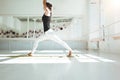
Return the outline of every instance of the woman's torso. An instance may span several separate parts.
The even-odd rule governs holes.
[[[45,11],[42,17],[43,24],[44,30],[44,32],[48,31],[50,28],[51,15],[51,11],[50,10],[46,10],[48,11]]]

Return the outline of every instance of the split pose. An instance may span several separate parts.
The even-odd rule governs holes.
[[[33,47],[32,51],[29,53],[28,52],[28,56],[32,56],[32,53],[33,55],[36,50],[38,46],[38,43],[41,41],[48,40],[52,40],[56,42],[64,47],[68,50],[69,50],[69,52],[67,56],[70,57],[71,57],[72,53],[72,49],[62,40],[57,36],[55,34],[53,30],[51,29],[50,28],[50,24],[52,13],[52,4],[48,2],[45,1],[47,0],[43,0],[44,13],[42,17],[42,19],[44,30],[44,35],[43,35],[38,38],[37,39],[34,44]]]

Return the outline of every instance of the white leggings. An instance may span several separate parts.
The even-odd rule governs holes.
[[[38,43],[41,41],[48,40],[52,40],[58,43],[70,51],[72,51],[72,49],[62,40],[57,36],[55,35],[53,30],[49,29],[51,30],[49,30],[46,32],[45,33],[45,34],[39,37],[35,42],[32,50],[33,55],[36,50],[38,46]]]

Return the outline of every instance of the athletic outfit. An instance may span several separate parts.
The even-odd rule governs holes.
[[[50,28],[50,26],[51,16],[46,16],[45,13],[42,17],[43,24],[44,28],[44,32],[48,31]]]
[[[51,29],[50,28],[51,14],[50,16],[46,16],[45,13],[42,17],[43,24],[44,30],[44,35],[43,35],[38,38],[37,39],[34,44],[32,52],[33,54],[35,52],[37,47],[38,47],[38,43],[41,41],[48,40],[52,40],[56,42],[64,47],[70,51],[72,51],[72,49],[63,41],[57,36],[55,34],[53,30]]]

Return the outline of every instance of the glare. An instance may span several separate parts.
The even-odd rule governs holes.
[[[116,9],[120,9],[120,0],[112,0],[111,2],[113,9],[118,10]]]
[[[81,54],[76,54],[78,55],[74,57],[80,62],[100,62],[94,59],[92,59],[86,56]]]
[[[27,53],[31,51],[30,50],[22,50],[18,51],[10,51],[9,54],[0,54],[0,64],[22,64],[26,63],[24,64],[28,63],[26,64],[31,63],[71,63],[71,62],[67,56],[66,56],[68,52],[67,50],[46,50],[36,51],[35,55],[34,53],[33,56],[34,57],[29,57],[28,58]],[[77,50],[73,50],[73,54],[74,52],[78,53],[82,53],[81,52]]]
[[[117,7],[120,7],[120,0],[112,0],[113,5]]]
[[[58,53],[54,54],[56,53],[50,54],[35,54],[31,57],[27,56],[26,54],[22,54],[18,53],[19,54],[0,54],[0,64],[26,64],[33,63],[31,64],[39,63],[37,64],[42,63],[71,63],[71,59],[66,56],[66,54],[58,54],[60,53],[56,54]],[[73,58],[80,62],[83,62],[87,63],[85,62],[94,63],[98,62],[96,63],[103,62],[116,62],[113,60],[109,59],[98,56],[97,56],[90,54],[85,54],[82,52],[81,52],[82,54],[80,54],[80,51],[78,55],[78,52],[76,55],[74,52],[73,57]],[[57,52],[62,52],[60,51],[59,51]]]
[[[79,59],[79,62],[100,62],[94,59],[91,59],[88,58],[84,59]]]
[[[12,51],[9,53],[28,53],[30,51],[28,50],[22,50],[18,51]]]
[[[0,57],[0,61],[5,60],[6,59],[10,57]]]
[[[94,56],[96,55],[86,54],[88,57],[95,59],[99,61],[106,62],[116,62],[113,60],[107,59],[102,57]]]
[[[74,57],[80,62],[116,62],[113,60],[108,59],[101,57],[100,57],[93,55],[89,54],[85,54],[81,55],[82,54],[76,54],[78,55]]]
[[[47,54],[52,53],[65,53],[69,51],[67,50],[36,50],[36,53],[49,53]],[[19,51],[10,51],[9,53],[13,54],[16,53],[21,53],[19,54],[23,53],[27,53],[31,51],[29,50],[21,50]],[[71,51],[74,53],[81,53],[83,52],[76,50]]]
[[[18,56],[12,55],[1,55],[3,56],[2,58],[0,54],[0,64],[26,64],[33,63],[31,64],[40,63],[45,63],[43,64],[48,63],[71,63],[69,59],[64,55],[62,55],[58,54],[60,55],[55,54],[57,55],[50,54],[48,55],[43,54],[39,55],[34,55],[31,57],[25,56],[21,55],[23,56],[19,55]],[[6,56],[8,57],[3,57]]]

